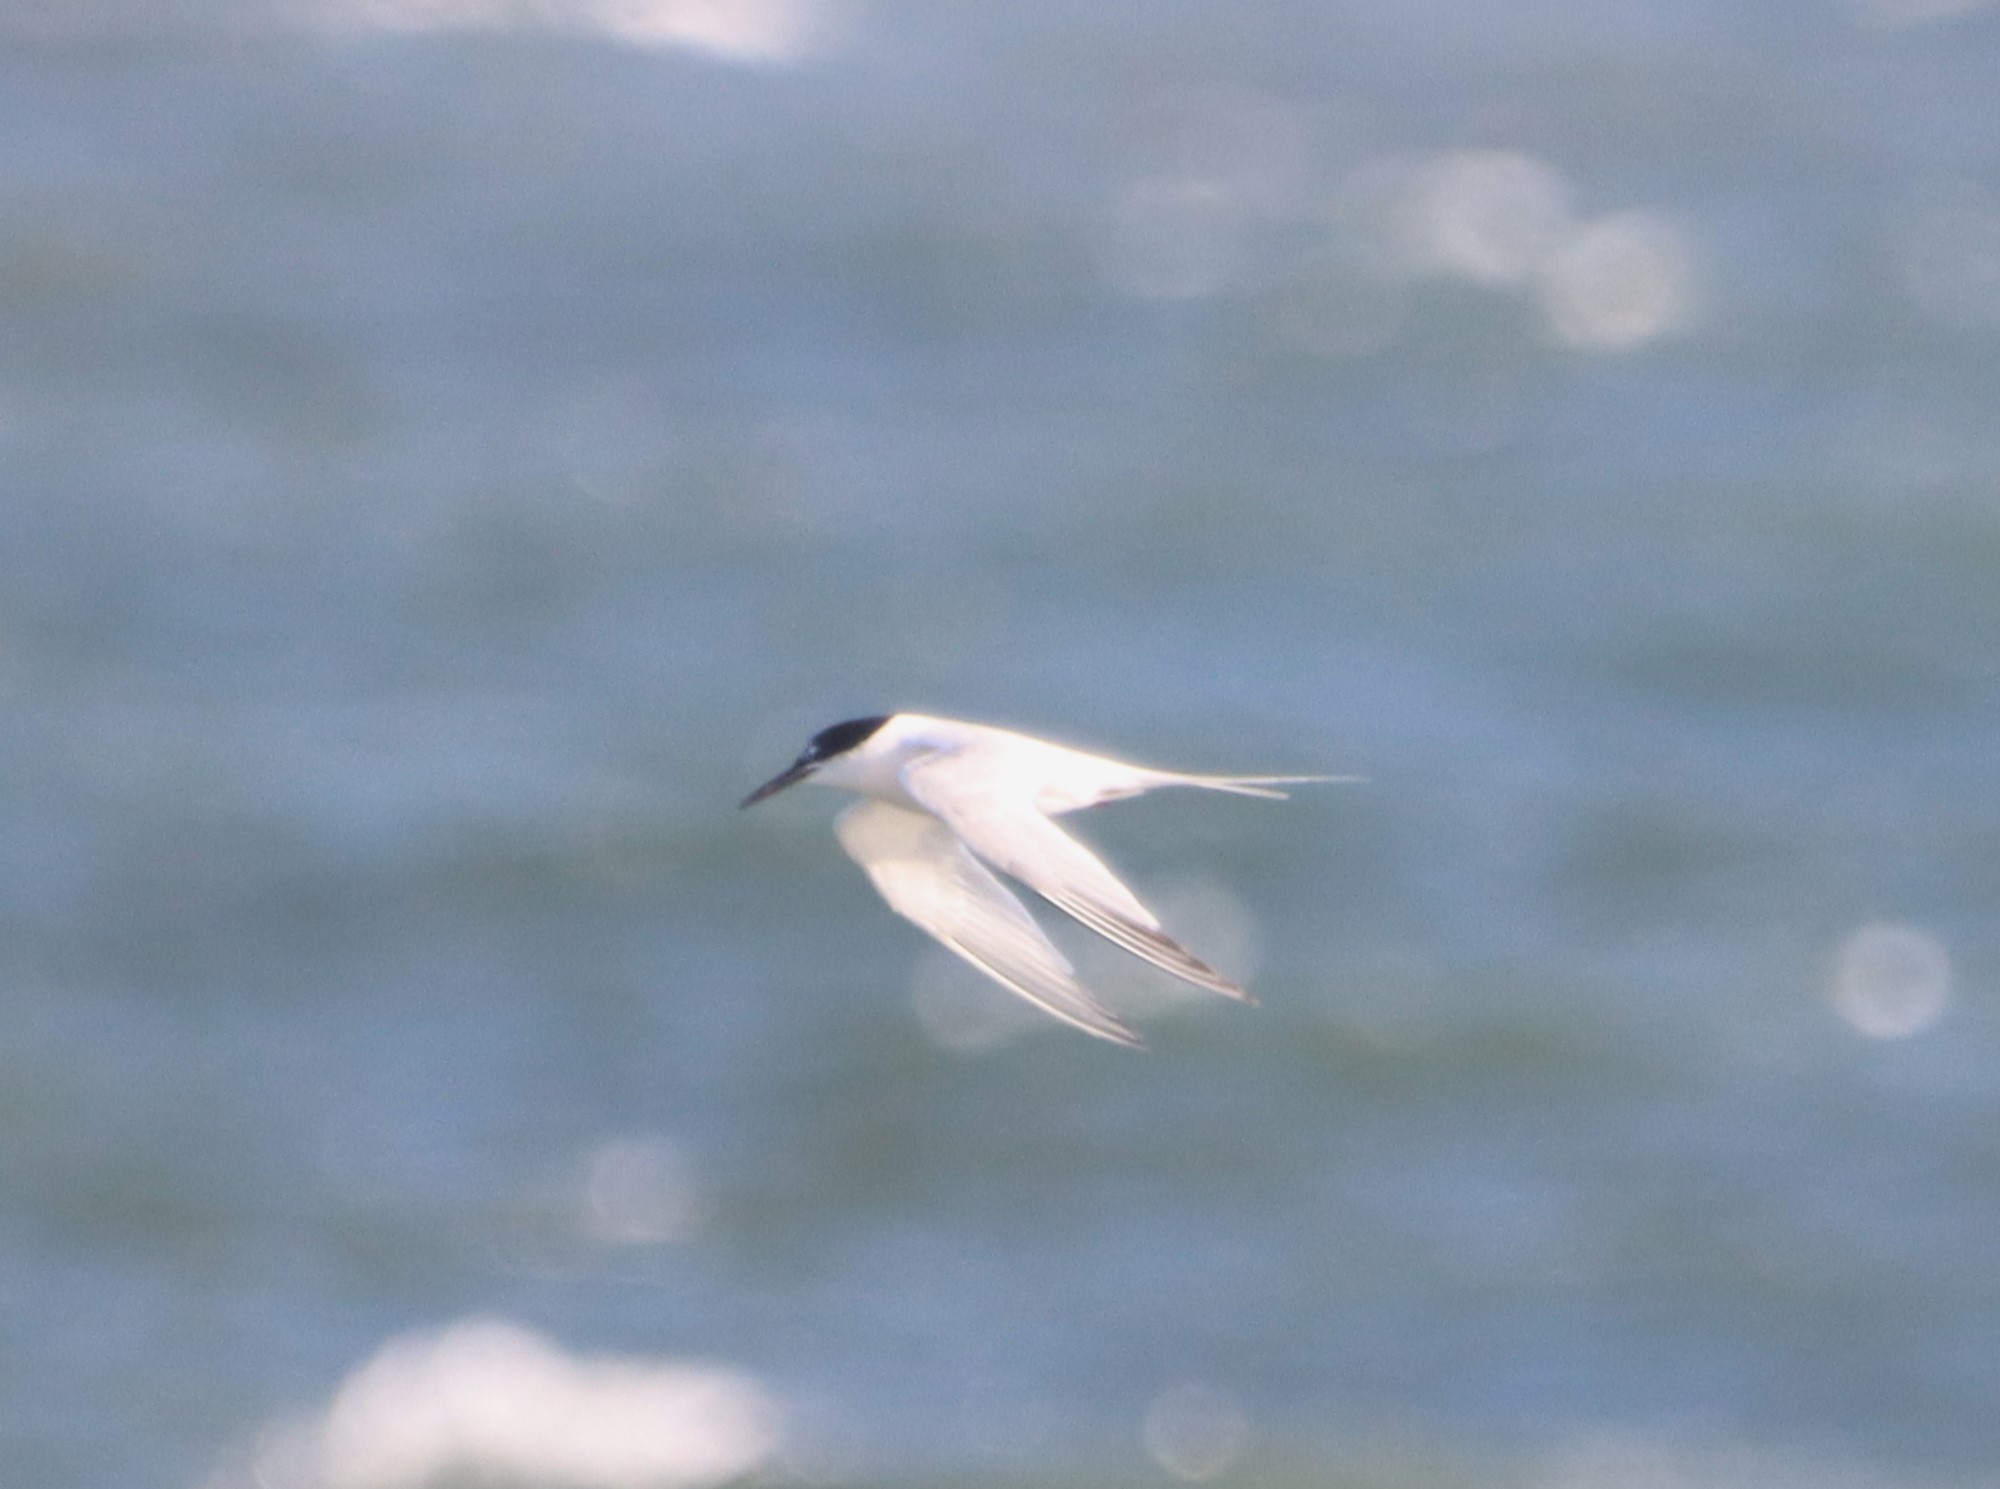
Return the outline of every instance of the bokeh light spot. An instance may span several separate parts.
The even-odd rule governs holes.
[[[1416,170],[1401,208],[1403,234],[1421,263],[1436,271],[1483,284],[1517,283],[1534,273],[1560,244],[1569,225],[1569,186],[1562,174],[1546,162],[1524,153],[1495,150],[1462,150],[1438,155]]]
[[[684,48],[739,64],[796,64],[830,49],[839,29],[830,0],[548,0],[527,7],[510,0],[324,0],[317,12],[323,22],[340,29],[420,32],[530,28],[597,36],[638,46]]]
[[[1542,271],[1542,303],[1552,330],[1563,343],[1581,350],[1628,351],[1687,325],[1695,305],[1694,252],[1678,227],[1657,212],[1633,211],[1603,217],[1578,229]]]
[[[687,1239],[697,1231],[705,1215],[705,1203],[689,1159],[677,1144],[662,1137],[629,1137],[608,1141],[587,1159],[584,1229],[591,1238],[618,1245],[656,1244]]]
[[[1235,1463],[1249,1441],[1250,1431],[1246,1415],[1230,1396],[1202,1382],[1179,1383],[1160,1393],[1147,1408],[1142,1428],[1142,1443],[1149,1457],[1168,1473],[1183,1481],[1198,1482],[1213,1479]]]
[[[1060,1023],[983,975],[961,959],[944,951],[928,950],[919,957],[910,988],[911,1004],[924,1031],[939,1047],[958,1054],[975,1054],[995,1049],[1039,1028],[1059,1029]]]
[[[1847,937],[1836,954],[1829,996],[1835,1012],[1857,1031],[1874,1039],[1906,1039],[1929,1029],[1943,1016],[1951,1001],[1953,974],[1950,957],[1941,943],[1929,933],[1906,924],[1879,922],[1862,925]]]
[[[736,63],[796,64],[825,49],[830,38],[831,18],[823,0],[590,0],[576,8],[593,30],[636,44],[687,47]]]
[[[1227,885],[1207,876],[1196,875],[1140,890],[1142,900],[1155,912],[1168,934],[1225,975],[1246,986],[1252,982],[1260,959],[1260,931],[1255,913]],[[1178,979],[1096,935],[1086,935],[1071,944],[1081,979],[1122,1014],[1139,1021],[1189,1006],[1218,1010],[1228,1005],[1214,993]]]

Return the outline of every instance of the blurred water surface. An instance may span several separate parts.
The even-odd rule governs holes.
[[[0,10],[0,794],[0,1452],[9,1486],[387,1489],[453,1473],[616,1489],[761,1473],[808,1482],[1936,1486],[2000,1483],[2000,702],[2000,19],[1977,0],[1093,5],[807,0],[366,0],[133,6]],[[902,705],[1009,722],[1169,765],[1368,775],[1282,804],[1156,797],[1085,825],[1200,949],[1256,977],[1261,1009],[1179,1004],[1114,960],[1086,964],[1156,1046],[1139,1057],[1018,1017],[880,907],[803,791],[741,818],[732,803],[833,719]]]

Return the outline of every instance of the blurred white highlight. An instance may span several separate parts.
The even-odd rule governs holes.
[[[1552,164],[1522,152],[1479,149],[1450,151],[1414,160],[1376,161],[1356,172],[1337,194],[1335,218],[1375,247],[1376,279],[1450,278],[1500,291],[1524,289],[1534,294],[1551,333],[1566,346],[1591,353],[1633,350],[1689,324],[1697,307],[1696,255],[1686,232],[1661,211],[1631,210],[1585,221],[1573,217],[1570,182]]]
[[[1554,254],[1569,226],[1569,186],[1561,173],[1544,161],[1522,153],[1495,150],[1459,150],[1429,158],[1412,169],[1398,204],[1398,237],[1421,266],[1436,272],[1486,284],[1516,284],[1532,274]]]
[[[591,1239],[619,1245],[657,1244],[689,1239],[706,1219],[706,1205],[691,1162],[678,1145],[663,1137],[618,1138],[600,1146],[587,1158],[583,1228]]]
[[[324,22],[341,29],[425,32],[476,29],[538,29],[603,37],[633,45],[696,50],[721,60],[745,64],[797,64],[829,49],[837,37],[837,15],[829,0],[319,0],[318,13]]]
[[[1149,1457],[1170,1475],[1187,1482],[1207,1481],[1226,1471],[1238,1458],[1249,1441],[1250,1431],[1246,1416],[1230,1396],[1206,1384],[1188,1381],[1161,1392],[1147,1408],[1141,1431],[1141,1441]]]
[[[1246,986],[1252,981],[1261,958],[1258,920],[1240,897],[1218,880],[1196,874],[1156,888],[1149,885],[1140,896],[1157,914],[1167,933],[1227,976]],[[1188,1004],[1219,1010],[1228,1004],[1215,994],[1170,976],[1093,934],[1072,945],[1081,980],[1104,996],[1120,1014],[1141,1021]]]
[[[1272,331],[1306,351],[1332,357],[1364,356],[1394,342],[1404,329],[1404,286],[1440,278],[1534,296],[1555,339],[1577,351],[1626,352],[1689,326],[1698,307],[1697,257],[1688,231],[1662,211],[1637,209],[1581,221],[1573,213],[1571,183],[1556,166],[1530,153],[1500,149],[1462,149],[1368,160],[1317,203],[1305,182],[1304,122],[1269,109],[1222,115],[1204,152],[1201,137],[1183,145],[1176,168],[1130,179],[1110,205],[1096,242],[1100,271],[1118,290],[1141,298],[1183,301],[1256,289]]]
[[[444,1480],[559,1483],[578,1489],[687,1489],[737,1480],[768,1462],[778,1446],[778,1412],[771,1398],[747,1375],[719,1367],[647,1359],[573,1356],[536,1333],[503,1321],[475,1318],[440,1330],[394,1338],[342,1383],[323,1419],[305,1430],[267,1433],[244,1481],[267,1489],[416,1489]]]
[[[1861,925],[1844,940],[1835,957],[1829,994],[1835,1013],[1860,1033],[1878,1039],[1910,1038],[1931,1028],[1945,1013],[1952,997],[1953,971],[1948,953],[1935,936],[1906,924],[1878,922]]]
[[[689,47],[726,60],[747,63],[798,63],[825,47],[830,16],[821,0],[590,0],[577,9],[593,16],[604,33],[638,44]]]
[[[997,984],[952,954],[927,949],[920,957],[909,989],[912,1006],[924,1031],[939,1047],[955,1053],[974,1054],[995,1049],[1037,1029],[1059,1029],[1059,1022]]]
[[[1633,210],[1601,218],[1576,230],[1542,272],[1542,300],[1551,328],[1561,341],[1580,350],[1626,351],[1687,325],[1695,305],[1694,256],[1683,234],[1661,214]]]

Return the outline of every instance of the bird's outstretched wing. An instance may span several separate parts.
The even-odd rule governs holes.
[[[1189,983],[1246,1003],[1255,1003],[1250,994],[1164,934],[1156,917],[1100,859],[1039,811],[1015,781],[986,767],[978,756],[940,752],[913,760],[901,773],[902,784],[911,797],[942,821],[966,848],[1109,941]]]
[[[845,810],[835,822],[836,834],[844,851],[862,867],[891,908],[1003,986],[1061,1020],[1094,1035],[1125,1045],[1140,1045],[1139,1035],[1100,1004],[1076,979],[1073,969],[1017,898],[961,844],[947,825],[931,815],[877,801],[864,801]]]

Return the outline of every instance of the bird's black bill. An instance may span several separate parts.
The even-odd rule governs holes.
[[[748,795],[739,805],[739,809],[747,808],[771,796],[802,779],[810,772],[811,764],[802,761],[795,763]]]

